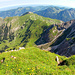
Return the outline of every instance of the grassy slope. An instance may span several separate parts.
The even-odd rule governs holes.
[[[63,65],[65,66],[57,66],[57,62],[55,61],[55,57],[59,55],[56,55],[56,54],[45,51],[43,51],[39,49],[34,47],[29,47],[31,48],[26,48],[26,49],[15,52],[16,51],[12,52],[6,52],[8,53],[2,52],[4,53],[0,54],[0,61],[4,56],[5,58],[5,62],[1,64],[0,62],[0,75],[71,75],[75,74],[75,69],[74,71],[75,66],[74,64],[72,65],[70,64],[69,66]],[[66,59],[65,57],[61,57],[59,56],[60,59]],[[11,58],[12,55],[16,57],[16,59]],[[69,58],[68,61],[70,61]]]
[[[27,14],[23,16],[17,17],[19,16],[13,17],[8,17],[3,20],[7,23],[7,24],[9,27],[11,22],[11,28],[14,32],[15,38],[14,40],[10,42],[7,40],[4,41],[6,42],[1,42],[0,47],[0,49],[4,48],[6,44],[10,49],[11,46],[11,48],[16,46],[20,46],[18,45],[22,46],[26,43],[27,45],[27,47],[33,46],[35,41],[38,39],[39,39],[41,32],[42,34],[45,29],[42,28],[46,26],[47,28],[48,26],[53,24],[56,23],[60,23],[60,21],[55,19],[45,18],[36,14],[32,13],[31,14]],[[24,29],[21,29],[21,26],[24,26]],[[17,26],[19,28],[20,29],[16,30]],[[26,33],[28,36],[25,38]],[[30,31],[29,33],[27,32]],[[24,42],[21,42],[22,41]],[[26,42],[27,41],[27,44]]]

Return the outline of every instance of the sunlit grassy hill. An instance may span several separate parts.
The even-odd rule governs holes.
[[[75,64],[74,60],[75,56],[73,56],[69,58],[63,57],[62,55],[62,57],[57,55],[53,53],[47,52],[49,51],[44,51],[34,47],[29,47],[31,48],[27,48],[23,50],[8,52],[4,52],[1,54],[0,55],[0,60],[5,57],[5,59],[4,63],[1,64],[1,61],[0,64],[0,75],[74,75],[75,73]],[[57,62],[55,60],[56,56],[58,56],[61,62],[61,60],[67,60],[67,63],[69,63],[68,65],[58,66]],[[12,56],[16,57],[15,59],[10,57]]]

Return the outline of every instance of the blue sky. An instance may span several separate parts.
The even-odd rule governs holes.
[[[0,8],[12,6],[21,5],[37,5],[35,4],[40,5],[58,5],[71,7],[75,8],[75,0],[0,0]]]

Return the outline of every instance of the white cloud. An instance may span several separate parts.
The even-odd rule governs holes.
[[[3,2],[6,1],[4,2],[11,1],[13,0],[0,0],[0,2]]]
[[[58,5],[71,7],[75,7],[75,0],[53,0],[49,2],[48,1],[48,5],[50,3],[52,5]]]
[[[74,7],[75,9],[75,0],[0,0],[0,7],[12,6],[17,5],[27,5],[34,4],[38,4],[45,5],[43,4],[48,5],[58,5],[63,6]]]

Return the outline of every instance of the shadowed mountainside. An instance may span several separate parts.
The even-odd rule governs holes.
[[[62,25],[53,25],[50,27],[50,31],[49,28],[42,34],[41,33],[41,37],[35,42],[38,46],[40,48],[44,50],[50,50],[50,51],[60,55],[63,55],[68,57],[72,55],[75,55],[75,20],[72,20],[67,22],[60,24]],[[56,33],[53,34],[54,30],[55,31],[59,32],[54,36],[52,36]],[[58,28],[54,28],[54,29],[53,31],[53,27],[56,27]]]

